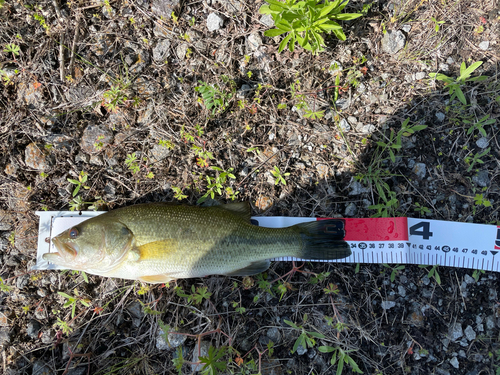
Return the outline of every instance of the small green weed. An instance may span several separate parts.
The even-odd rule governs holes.
[[[472,276],[476,282],[478,281],[481,274],[485,274],[485,271],[483,270],[474,270]]]
[[[419,214],[423,216],[424,215],[430,213],[431,211],[430,209],[424,206],[417,202],[415,205],[414,211],[419,213]]]
[[[394,282],[396,277],[399,272],[405,269],[405,266],[403,265],[396,265],[393,267],[387,264],[383,264],[384,267],[389,269],[391,270],[390,281],[393,282]]]
[[[484,198],[483,194],[476,194],[474,198],[474,204],[477,206],[491,207],[491,202],[488,200]]]
[[[440,81],[443,81],[449,89],[450,99],[450,103],[453,99],[458,98],[462,104],[466,105],[467,101],[461,87],[462,86],[469,82],[477,82],[486,80],[489,77],[485,76],[482,76],[471,78],[470,77],[477,68],[482,65],[482,61],[479,61],[472,64],[468,67],[466,65],[463,61],[460,68],[460,76],[454,80],[454,79],[440,73],[429,73],[430,77]]]
[[[280,170],[276,165],[273,170],[271,172],[275,179],[275,185],[277,185],[280,183],[284,185],[286,185],[286,182],[285,177],[289,176],[290,174],[291,173],[286,173],[282,174]]]
[[[359,367],[352,357],[348,354],[356,350],[344,350],[339,347],[323,346],[319,346],[318,350],[323,353],[333,353],[330,362],[332,366],[337,363],[336,375],[341,375],[343,372],[344,364],[348,364],[351,368],[353,372],[362,374],[364,372],[359,369]]]
[[[430,278],[434,278],[438,285],[441,285],[441,279],[439,274],[437,270],[438,269],[438,265],[434,265],[429,271],[427,275],[429,279]],[[427,270],[428,265],[419,265],[419,268],[424,268]]]
[[[90,300],[85,298],[80,297],[78,292],[77,289],[74,289],[74,296],[71,296],[63,292],[58,292],[58,294],[67,299],[63,306],[64,308],[71,307],[72,310],[71,317],[74,318],[77,304],[79,301],[83,306],[88,307],[90,307]]]
[[[7,293],[11,291],[12,289],[12,287],[4,283],[6,282],[0,277],[0,291]]]
[[[70,334],[73,330],[68,323],[62,320],[61,320],[58,316],[57,321],[54,325],[54,327],[56,327],[65,334]]]
[[[465,119],[463,121],[464,124],[470,124],[473,126],[470,126],[467,132],[467,136],[468,135],[472,134],[473,131],[477,129],[483,137],[484,137],[488,136],[484,128],[485,125],[490,125],[495,124],[496,120],[494,119],[489,119],[490,115],[488,113],[487,115],[483,117],[479,120],[477,122],[473,122]]]
[[[6,45],[3,51],[7,53],[12,53],[13,56],[18,56],[20,52],[20,47],[17,45],[13,43],[11,43]]]
[[[182,288],[181,287],[177,287],[175,288],[176,294],[180,297],[187,298],[188,303],[192,303],[199,304],[203,301],[203,299],[209,300],[209,299],[212,294],[211,292],[208,292],[208,287],[204,286],[195,288],[194,284],[193,286],[192,284],[191,290],[192,294],[186,294]]]
[[[206,176],[207,184],[207,192],[196,202],[199,204],[205,201],[209,196],[214,199],[216,193],[221,196],[224,188],[224,185],[228,179],[236,179],[235,175],[232,172],[234,168],[229,168],[227,171],[215,166],[210,167],[218,174],[214,177]],[[238,192],[234,193],[230,187],[225,188],[226,193],[232,193],[232,197],[233,201],[238,193]]]
[[[67,180],[71,183],[75,185],[75,187],[72,193],[72,196],[75,197],[78,193],[82,187],[87,190],[91,188],[90,187],[84,184],[86,183],[88,178],[88,174],[82,170],[78,176],[78,180],[68,178]]]
[[[464,158],[465,163],[469,165],[467,172],[470,172],[473,168],[476,163],[479,164],[484,164],[484,162],[481,158],[485,156],[490,153],[491,148],[489,147],[481,153],[477,153],[472,156],[468,156]]]
[[[228,92],[222,89],[219,85],[215,84],[212,85],[207,83],[200,80],[199,82],[200,86],[195,87],[195,91],[199,92],[202,97],[198,100],[204,104],[207,109],[212,111],[212,115],[225,111],[228,106],[228,102],[233,96],[233,92]]]
[[[316,344],[316,339],[323,339],[326,337],[322,334],[317,332],[311,331],[306,331],[303,326],[299,326],[292,322],[284,319],[284,322],[294,329],[300,331],[300,335],[295,342],[292,350],[292,354],[296,352],[299,345],[300,345],[304,348],[313,348]]]
[[[264,35],[270,37],[287,34],[281,42],[277,51],[282,52],[287,46],[292,53],[295,48],[295,43],[314,54],[324,51],[325,42],[322,36],[323,33],[332,33],[343,42],[346,38],[341,26],[333,20],[353,20],[363,15],[360,13],[340,13],[349,2],[349,0],[322,1],[312,0],[307,1],[289,0],[282,2],[275,0],[266,0],[267,4],[262,6],[258,11],[262,14],[271,14],[276,28],[265,31]]]
[[[140,165],[139,167],[138,159],[136,155],[136,152],[131,153],[133,154],[127,154],[127,159],[126,157],[125,164],[127,165],[128,169],[132,171],[133,174],[137,174],[140,170]]]

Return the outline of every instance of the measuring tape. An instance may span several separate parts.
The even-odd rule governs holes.
[[[352,253],[349,257],[328,262],[343,263],[367,263],[382,264],[386,263],[401,264],[434,265],[494,271],[500,272],[500,255],[496,257],[500,249],[500,226],[398,217],[400,218],[355,218],[339,219],[344,222],[346,234],[344,238],[350,245]],[[41,211],[36,213],[40,218],[37,257],[37,264],[32,268],[37,270],[50,269],[64,269],[42,259],[44,253],[55,252],[51,239],[64,231],[90,218],[105,213],[92,211],[76,213],[69,211]],[[319,218],[279,217],[252,217],[252,222],[257,225],[272,228],[286,227],[300,223],[325,219]],[[272,259],[278,261],[290,261],[299,259],[289,257]]]

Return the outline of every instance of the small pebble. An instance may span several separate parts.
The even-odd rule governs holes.
[[[456,323],[449,328],[449,332],[450,340],[456,342],[457,340],[463,336],[463,331],[462,326],[460,323]]]
[[[478,47],[483,50],[485,51],[489,49],[489,46],[490,42],[488,41],[482,41],[484,42],[479,43]]]
[[[381,305],[384,310],[386,310],[390,309],[396,306],[396,302],[392,301],[383,301],[382,300]]]
[[[222,17],[215,13],[210,13],[208,17],[207,18],[207,27],[210,32],[216,31],[220,29],[223,25],[224,21]]]
[[[453,357],[453,358],[449,360],[450,364],[455,368],[458,369],[459,367],[459,362],[457,358],[458,357]]]
[[[439,122],[443,122],[445,118],[446,117],[444,113],[440,112],[437,112],[435,115],[437,119]]]
[[[479,148],[483,149],[485,149],[489,146],[489,142],[488,138],[484,137],[481,137],[483,138],[479,138],[476,142],[476,144]]]
[[[476,333],[470,325],[468,325],[464,331],[465,335],[467,339],[467,340],[472,341],[476,339]]]

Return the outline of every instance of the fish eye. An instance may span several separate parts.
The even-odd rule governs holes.
[[[79,233],[78,229],[75,227],[74,227],[69,230],[69,237],[72,239],[76,239]]]

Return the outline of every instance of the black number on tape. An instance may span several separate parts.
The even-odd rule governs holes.
[[[430,230],[430,223],[428,222],[420,222],[410,227],[409,230],[410,235],[414,235],[421,236],[426,240],[431,239],[429,238],[433,236],[433,234]],[[423,230],[418,230],[421,228]]]

